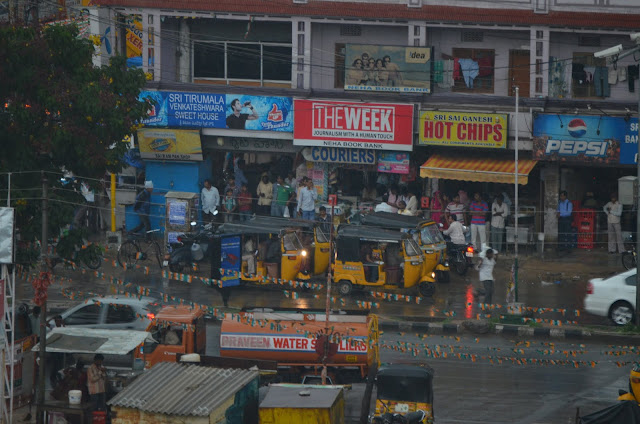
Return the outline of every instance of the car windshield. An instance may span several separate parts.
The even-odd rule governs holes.
[[[416,242],[412,239],[409,239],[405,240],[405,248],[407,256],[418,256],[422,253],[419,247]]]
[[[389,401],[420,402],[430,402],[431,394],[431,389],[427,380],[423,378],[407,377],[378,377],[377,382],[377,397],[382,400]]]
[[[421,228],[421,232],[420,232],[423,245],[424,244],[434,244],[439,243],[444,241],[443,237],[437,225],[435,224],[430,224]]]

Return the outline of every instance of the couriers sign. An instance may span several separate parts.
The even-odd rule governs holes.
[[[411,151],[413,147],[412,129],[413,125],[413,106],[400,104],[381,104],[302,100],[294,100],[294,145],[350,148],[403,151]]]
[[[497,114],[465,113],[438,111],[424,111],[420,113],[419,136],[419,144],[466,147],[499,148],[506,148],[507,142],[507,115]]]

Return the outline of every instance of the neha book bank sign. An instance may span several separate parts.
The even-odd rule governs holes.
[[[360,103],[306,100],[295,100],[294,101],[295,118],[294,125],[294,145],[401,151],[411,151],[413,147],[413,105]]]

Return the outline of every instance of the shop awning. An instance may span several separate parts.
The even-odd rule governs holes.
[[[455,158],[450,156],[438,155],[432,155],[420,168],[420,176],[423,178],[438,178],[456,180],[484,182],[507,183],[515,184],[515,161],[511,159],[481,157],[467,158]],[[519,176],[518,183],[524,185],[528,183],[528,175],[538,161],[527,159],[519,159],[518,165],[518,172]]]

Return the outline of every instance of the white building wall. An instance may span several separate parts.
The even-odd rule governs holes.
[[[397,26],[361,25],[362,31],[361,36],[340,36],[340,24],[328,24],[312,23],[311,40],[311,89],[334,89],[335,51],[335,43],[356,44],[391,45],[404,46],[408,45],[407,25]]]

